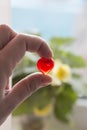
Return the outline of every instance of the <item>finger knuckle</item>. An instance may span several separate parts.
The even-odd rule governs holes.
[[[18,33],[17,38],[22,41],[24,39],[24,35],[23,34],[19,34]]]

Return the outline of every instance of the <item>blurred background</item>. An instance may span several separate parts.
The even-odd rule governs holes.
[[[53,78],[53,83],[46,88],[39,90],[28,99],[24,102],[13,112],[12,125],[13,130],[70,130],[87,130],[87,73],[87,17],[87,0],[34,0],[36,1],[30,0],[11,0],[11,25],[13,29],[19,32],[30,34],[32,34],[43,37],[47,40],[49,45],[53,49],[54,55],[55,67],[50,74]],[[30,74],[37,71],[36,63],[39,58],[39,56],[33,53],[27,53],[23,59],[20,63],[16,68],[13,75],[13,85],[21,79]]]
[[[63,1],[57,0],[34,0],[36,1],[28,0],[11,0],[11,14],[12,26],[16,31],[29,34],[39,35],[47,40],[54,53],[55,66],[55,70],[51,74],[53,77],[53,84],[46,89],[40,90],[33,95],[28,99],[17,109],[13,113],[13,128],[17,130],[45,130],[59,130],[57,129],[66,130],[78,130],[82,129],[87,130],[87,122],[86,124],[87,119],[86,114],[87,110],[87,100],[86,102],[87,94],[87,81],[86,76],[87,68],[86,70],[87,54],[87,49],[86,45],[87,39],[87,0],[61,0]],[[35,54],[31,54],[27,53],[23,60],[15,70],[13,77],[13,85],[22,78],[31,73],[38,71],[36,67],[36,63],[39,57]]]

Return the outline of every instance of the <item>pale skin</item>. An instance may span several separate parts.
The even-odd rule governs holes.
[[[10,26],[4,25],[0,25],[0,126],[4,122],[12,111],[19,105],[28,97],[33,93],[40,88],[48,85],[52,82],[52,78],[48,75],[44,75],[40,73],[34,73],[28,76],[20,81],[11,88],[13,89],[10,89],[9,83],[9,79],[14,69],[18,63],[23,57],[24,56],[26,51],[32,52],[36,52],[40,57],[52,58],[52,52],[45,40],[39,37],[31,35],[19,34],[9,27]],[[5,92],[7,89],[9,92],[6,96]]]

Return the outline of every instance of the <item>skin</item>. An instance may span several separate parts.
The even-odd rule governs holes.
[[[18,63],[23,57],[26,51],[32,52],[36,52],[40,57],[52,58],[52,52],[45,40],[39,37],[31,35],[19,34],[6,25],[0,25],[0,125],[3,124],[3,123],[12,111],[19,105],[28,97],[37,90],[42,87],[46,86],[52,82],[52,78],[48,75],[44,75],[40,73],[34,73],[30,75],[23,79],[13,86],[13,87],[11,90],[9,85],[10,77],[15,67]],[[9,93],[7,94],[5,94],[5,92],[7,89]]]

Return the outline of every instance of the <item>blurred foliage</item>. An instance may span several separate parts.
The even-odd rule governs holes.
[[[70,117],[69,116],[71,111],[73,107],[73,105],[75,102],[77,98],[77,95],[70,84],[66,83],[64,83],[64,85],[63,83],[61,87],[63,88],[61,92],[61,94],[60,92],[57,96],[56,94],[54,108],[54,112],[57,118],[65,122],[69,121]]]
[[[61,45],[70,44],[75,40],[72,38],[68,38],[56,37],[52,37],[50,40],[51,47],[54,43],[56,45],[52,46],[55,47],[57,44],[57,48],[61,46]]]
[[[50,102],[53,106],[53,112],[56,118],[64,122],[68,122],[70,118],[70,114],[72,113],[73,107],[77,99],[78,95],[75,90],[73,85],[71,84],[73,83],[66,81],[68,82],[61,82],[61,84],[57,85],[59,84],[54,85],[52,84],[47,87],[43,88],[39,90],[33,94],[17,108],[13,113],[14,116],[24,114],[28,114],[32,113],[34,108],[36,107],[39,108],[43,108],[49,104]],[[86,67],[86,63],[84,59],[80,56],[74,54],[70,52],[66,51],[66,49],[63,49],[68,45],[73,44],[74,40],[73,38],[62,38],[54,37],[49,40],[49,44],[52,50],[53,50],[54,56],[54,60],[59,59],[65,64],[69,65],[72,71],[73,71],[73,68],[82,68]],[[37,71],[36,64],[36,63],[38,59],[40,57],[33,53],[32,54],[28,53],[30,54],[27,54],[16,68],[13,75],[13,85],[20,80],[26,76],[32,73]],[[77,78],[77,79],[80,78],[81,80],[82,76],[81,75],[75,72],[71,72],[72,74],[71,80],[72,78],[73,80]]]
[[[50,43],[50,45],[52,49],[54,54],[54,58],[57,59],[57,58],[63,60],[61,61],[67,64],[71,67],[78,68],[85,67],[86,65],[86,63],[82,57],[74,54],[70,52],[66,51],[66,50],[64,47],[62,50],[61,46],[64,45],[65,48],[66,46],[73,43],[74,39],[72,38],[58,38],[54,37],[56,38],[51,38]]]

